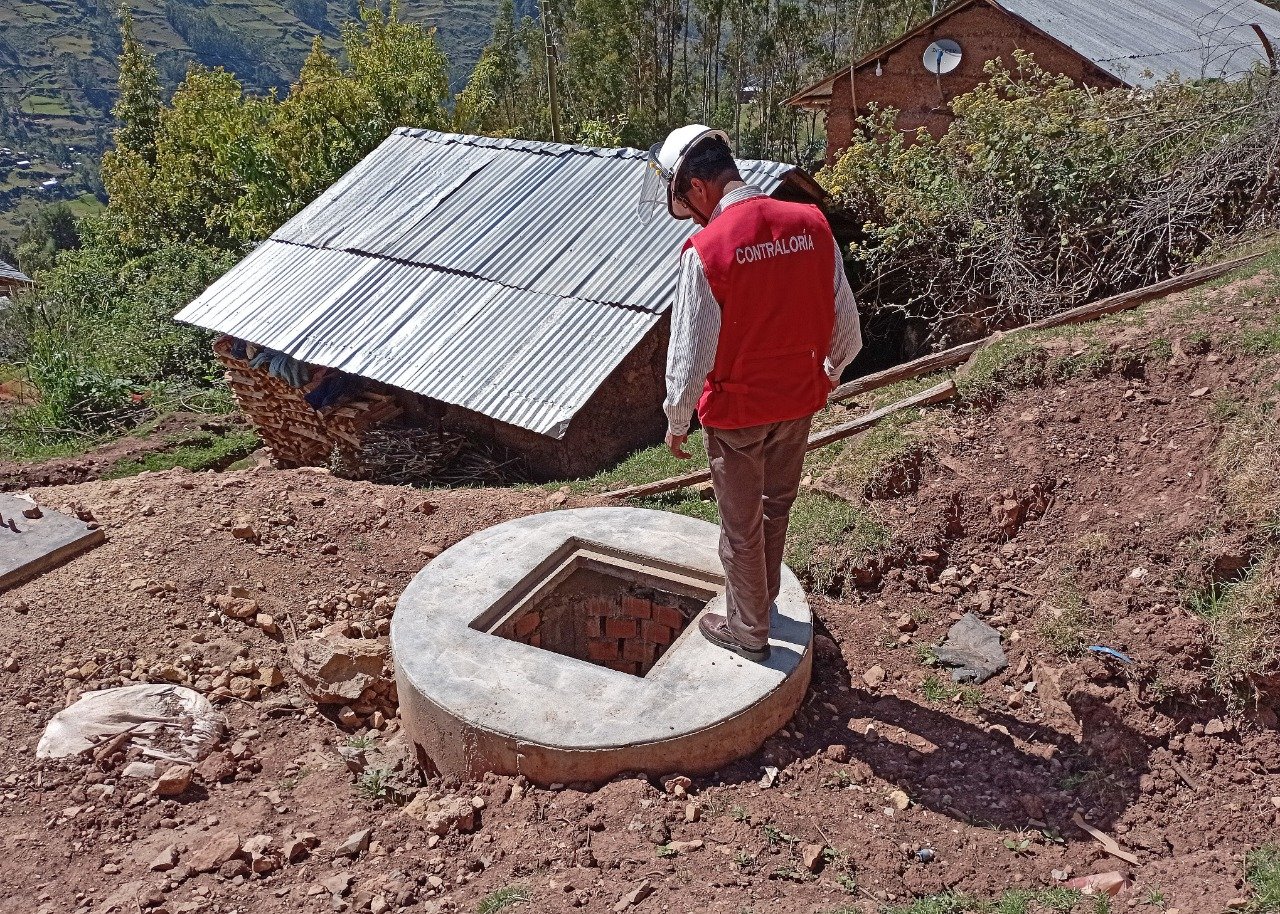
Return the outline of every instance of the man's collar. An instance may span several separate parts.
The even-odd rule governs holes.
[[[712,212],[709,220],[713,220],[718,216],[728,207],[748,199],[765,195],[761,189],[751,184],[745,184],[725,194]]]

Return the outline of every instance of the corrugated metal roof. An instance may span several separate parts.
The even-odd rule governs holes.
[[[1000,6],[1037,27],[1129,85],[1146,86],[1176,73],[1186,79],[1238,77],[1268,58],[1264,46],[1250,24],[1258,24],[1273,42],[1280,44],[1280,13],[1253,0],[1050,0],[994,0]]]
[[[33,281],[27,276],[16,268],[1,260],[0,261],[0,283],[11,284],[20,283],[25,284],[29,284]]]
[[[177,315],[177,319],[457,405],[542,434],[562,438],[570,420],[669,307],[676,283],[678,250],[693,227],[661,215],[644,224],[635,214],[646,153],[401,129]],[[792,166],[769,162],[740,161],[745,178],[768,192],[776,190]]]

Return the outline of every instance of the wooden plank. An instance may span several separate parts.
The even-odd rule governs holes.
[[[850,422],[814,433],[807,439],[806,452],[851,436],[872,427],[889,416],[905,410],[938,403],[953,398],[956,393],[955,383],[950,379],[926,390],[870,413]],[[711,475],[709,470],[701,470],[651,483],[603,493],[605,497],[622,499],[646,497],[671,491],[709,480]]]
[[[91,528],[84,522],[44,507],[39,518],[26,518],[23,512],[32,507],[32,502],[8,494],[0,494],[0,592],[56,567],[105,540],[105,532],[100,528]]]
[[[885,407],[867,414],[853,421],[818,432],[810,436],[806,450],[812,450],[851,436],[872,427],[889,416],[909,409],[932,405],[950,400],[956,395],[957,389],[953,380],[949,379],[937,385]]]
[[[960,364],[986,343],[986,339],[973,341],[938,353],[931,354],[897,366],[853,380],[836,388],[829,397],[829,402],[837,403],[886,386]]]

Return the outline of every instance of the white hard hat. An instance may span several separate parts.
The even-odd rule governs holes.
[[[724,131],[711,128],[701,124],[691,124],[673,130],[664,141],[651,147],[648,156],[648,165],[642,187],[639,206],[642,217],[648,220],[664,203],[669,214],[676,219],[690,219],[693,214],[684,203],[673,195],[679,172],[688,153],[701,141],[709,137],[717,137],[728,144],[728,136]]]

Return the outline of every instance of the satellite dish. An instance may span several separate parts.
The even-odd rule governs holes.
[[[931,43],[926,50],[923,57],[923,64],[928,71],[936,75],[944,75],[950,73],[958,67],[962,59],[962,50],[960,45],[952,39],[940,39]]]

